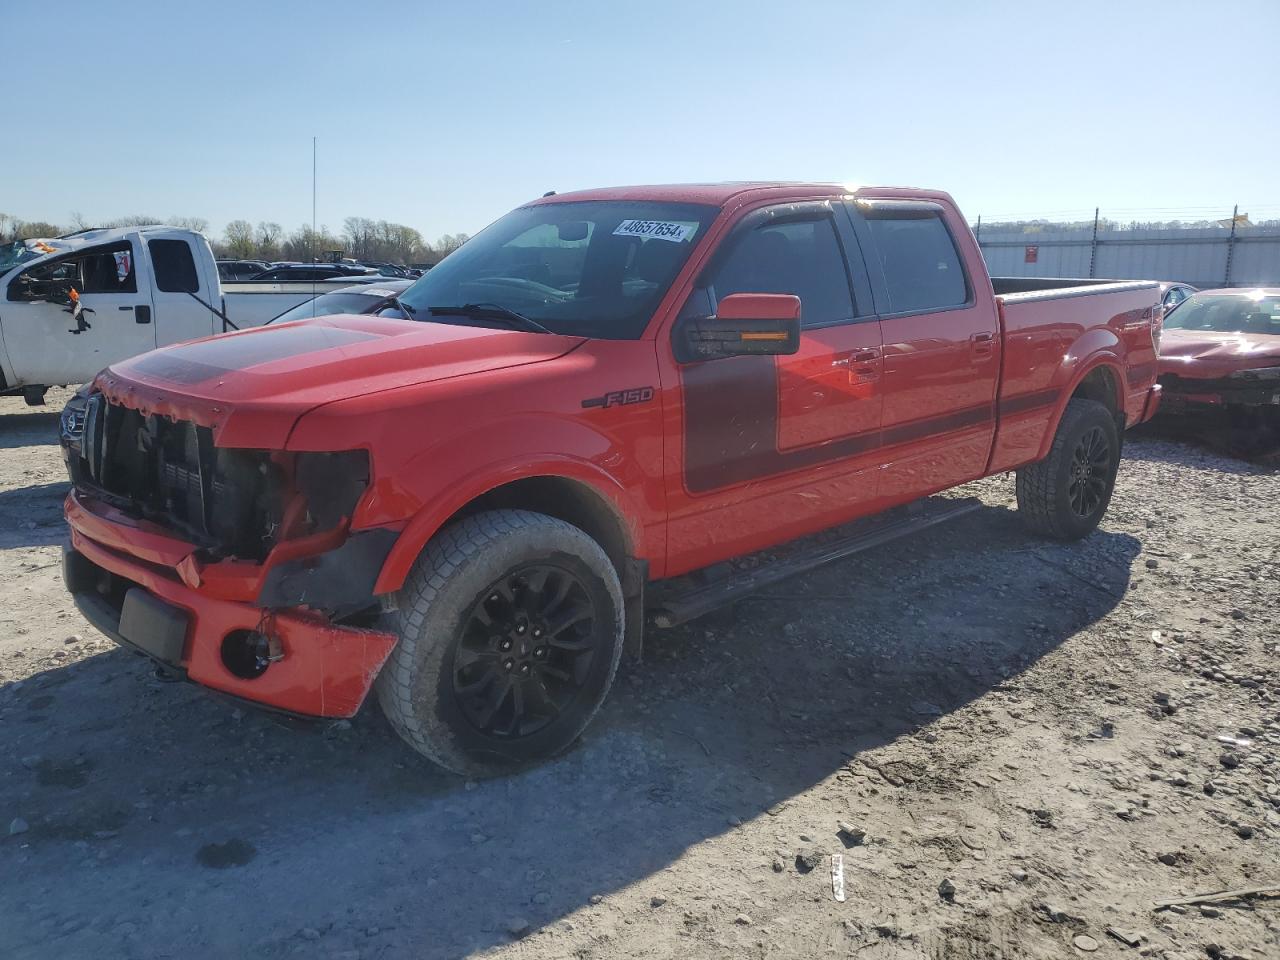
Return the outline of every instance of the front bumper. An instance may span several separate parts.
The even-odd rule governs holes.
[[[1280,381],[1272,380],[1263,381],[1227,378],[1203,379],[1166,375],[1161,377],[1166,399],[1165,408],[1170,412],[1186,409],[1219,409],[1233,407],[1280,407]]]
[[[398,638],[392,633],[334,624],[328,616],[304,607],[268,608],[254,602],[270,572],[255,564],[199,566],[195,547],[71,492],[65,509],[71,530],[70,544],[64,552],[64,579],[84,617],[111,639],[141,652],[191,681],[231,696],[294,714],[315,717],[351,717],[359,708]],[[247,633],[269,636],[274,650],[272,661],[258,676],[244,677],[232,671],[223,652],[229,640]]]

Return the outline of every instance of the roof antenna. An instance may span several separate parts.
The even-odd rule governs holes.
[[[550,190],[541,195],[544,197],[548,197],[556,195],[556,190]]]

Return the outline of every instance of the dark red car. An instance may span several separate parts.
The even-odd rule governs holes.
[[[1171,413],[1200,409],[1267,409],[1280,412],[1280,288],[1230,288],[1197,292],[1166,315],[1160,347],[1160,382],[1164,389],[1164,409]]]
[[[191,680],[244,700],[307,716],[350,717],[373,688],[393,725],[416,750],[457,772],[490,773],[554,754],[576,740],[606,696],[625,646],[636,650],[654,588],[671,579],[993,474],[1017,470],[1017,503],[1032,530],[1066,540],[1089,534],[1105,514],[1119,465],[1122,432],[1156,411],[1157,282],[992,281],[965,219],[945,192],[771,183],[630,187],[542,197],[497,220],[398,297],[402,317],[329,315],[175,345],[108,367],[88,395],[77,482],[65,505],[72,534],[63,569],[77,606],[100,630]]]

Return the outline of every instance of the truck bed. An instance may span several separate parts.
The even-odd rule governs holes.
[[[1026,277],[990,277],[995,295],[1033,292],[1104,285],[1115,283],[1130,282],[1108,279],[1078,278]]]
[[[1000,426],[988,473],[1010,469],[1044,457],[1055,421],[1067,399],[1067,387],[1085,372],[1077,368],[1082,356],[1103,354],[1117,359],[1123,368],[1123,382],[1110,384],[1120,397],[1126,426],[1141,419],[1156,372],[1156,351],[1151,329],[1159,320],[1159,283],[1152,281],[1102,281],[1048,278],[993,278],[1003,335],[1000,389]]]

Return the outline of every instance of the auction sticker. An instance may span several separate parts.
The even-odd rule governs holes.
[[[623,220],[613,232],[614,236],[629,236],[658,239],[679,243],[691,235],[694,229],[693,225],[666,221],[638,220]]]

